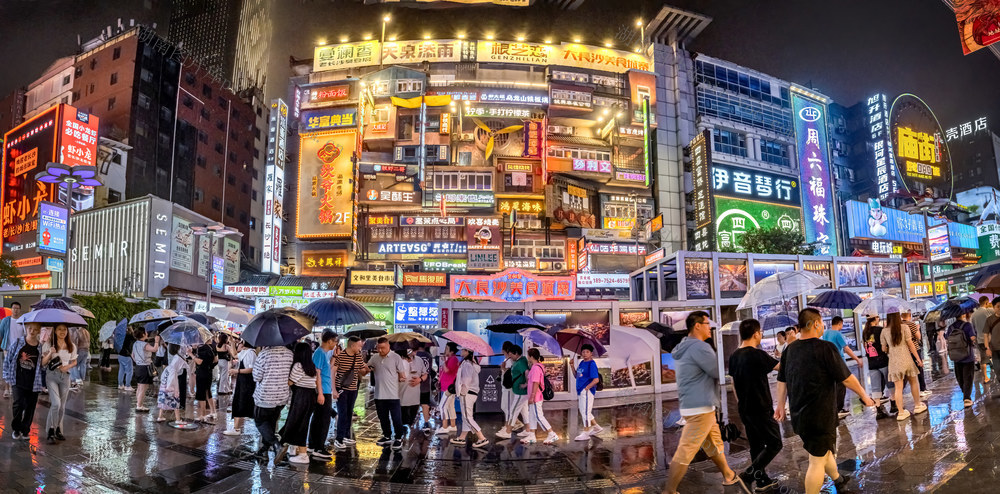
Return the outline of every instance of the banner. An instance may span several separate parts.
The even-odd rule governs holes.
[[[987,0],[954,0],[954,6],[963,52],[966,55],[1000,41],[1000,14],[995,1]]]
[[[640,54],[590,46],[575,43],[556,45],[520,42],[496,41],[478,41],[476,53],[478,62],[493,62],[566,66],[599,71],[623,73],[633,70],[649,71],[651,67],[649,60]]]
[[[240,273],[240,267],[241,245],[238,239],[226,237],[222,241],[223,246],[224,272],[224,279],[225,283],[235,283],[239,281]]]
[[[387,65],[396,64],[415,64],[423,62],[458,62],[464,60],[463,53],[474,48],[474,42],[459,40],[422,40],[418,41],[386,42],[381,49],[382,63]],[[371,41],[323,46],[314,48],[314,72],[330,70],[339,70],[348,68],[379,65],[379,41]]]
[[[826,112],[828,107],[818,100],[801,94],[794,85],[791,93],[796,141],[797,156],[802,187],[803,209],[803,222],[805,226],[805,240],[807,244],[815,244],[814,255],[834,255],[838,253],[835,229],[835,215],[828,143],[828,136]]]
[[[194,247],[195,237],[190,226],[190,221],[173,215],[171,254],[171,269],[177,270],[187,273],[192,273],[194,262]]]
[[[509,269],[493,275],[476,276],[468,275],[452,275],[450,295],[452,299],[463,298],[504,302],[525,302],[539,300],[574,300],[576,293],[576,278],[572,276],[541,276],[517,269]]]

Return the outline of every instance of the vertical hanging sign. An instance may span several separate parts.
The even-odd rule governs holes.
[[[274,99],[271,104],[267,153],[264,201],[262,264],[261,270],[265,273],[280,274],[283,202],[284,174],[283,169],[286,157],[286,147],[288,107],[281,99]]]
[[[650,186],[651,179],[650,152],[650,117],[649,98],[648,96],[643,99],[642,105],[643,125],[643,153],[645,172],[645,186]]]
[[[791,91],[801,188],[806,243],[816,244],[815,253],[819,255],[837,255],[837,246],[835,228],[835,213],[832,194],[826,111],[826,104],[793,86]]]

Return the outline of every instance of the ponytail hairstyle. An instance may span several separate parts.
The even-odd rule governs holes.
[[[872,315],[867,318],[863,332],[863,339],[867,340],[871,336],[874,331],[875,321],[878,320],[878,316]]]
[[[540,363],[544,361],[544,359],[541,355],[539,350],[537,348],[533,347],[534,348],[529,349],[527,353],[529,357]]]

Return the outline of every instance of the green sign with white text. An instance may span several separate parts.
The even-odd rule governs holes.
[[[268,286],[268,296],[302,296],[303,292],[303,287],[299,286]]]
[[[772,228],[777,227],[790,232],[801,232],[801,208],[754,201],[715,196],[715,226],[717,246],[719,250],[738,248],[740,244],[740,237],[747,232],[762,228]]]

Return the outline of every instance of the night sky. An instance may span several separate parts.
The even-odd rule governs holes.
[[[1000,123],[1000,62],[988,49],[963,57],[953,13],[939,0],[843,0],[835,2],[716,0],[673,0],[669,4],[711,16],[714,20],[689,48],[819,90],[848,106],[879,90],[892,95],[912,91],[930,104],[946,128],[985,115]],[[549,37],[558,42],[580,36],[585,43],[600,45],[609,40],[624,50],[636,46],[631,30],[637,17],[654,15],[661,3],[641,0],[587,0],[579,10],[563,12],[541,3],[526,9],[487,7],[426,10],[365,6],[350,0],[276,0],[273,49],[269,73],[268,97],[279,96],[286,89],[283,80],[288,74],[288,55],[311,59],[314,42],[323,39],[336,44],[343,35],[358,41],[366,33],[378,38],[382,12],[389,10],[394,15],[386,35],[419,40],[424,34],[444,38],[464,31],[472,39],[493,31],[498,39],[513,39],[522,34],[531,42]],[[165,0],[96,1],[92,0],[3,0],[0,4],[0,89],[0,96],[38,76],[55,58],[75,51],[77,33],[88,39],[120,17],[158,23],[160,33],[166,33],[170,4]]]

